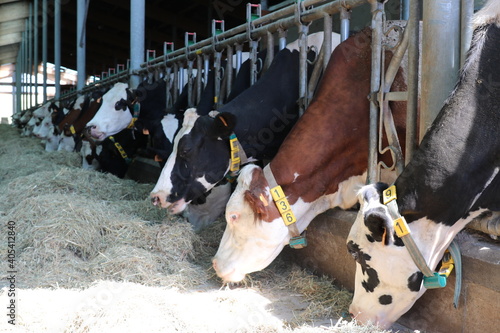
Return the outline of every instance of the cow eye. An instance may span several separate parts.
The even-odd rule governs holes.
[[[124,100],[122,99],[118,101],[115,104],[115,110],[117,111],[121,110],[125,111],[126,109],[126,104]]]

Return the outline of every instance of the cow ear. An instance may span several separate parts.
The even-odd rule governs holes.
[[[265,201],[261,200],[261,195],[258,197],[253,194],[250,190],[246,190],[244,194],[244,200],[248,203],[251,208],[251,209],[255,214],[255,218],[258,220],[264,220],[267,215],[267,206]]]
[[[228,138],[234,130],[236,123],[236,116],[230,113],[223,112],[216,115],[211,129],[210,128],[210,133],[213,137],[217,137]]]
[[[127,97],[127,101],[130,102],[134,101],[135,100],[137,95],[136,96],[136,91],[128,88],[126,88]]]

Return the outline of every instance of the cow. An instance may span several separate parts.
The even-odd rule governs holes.
[[[356,192],[366,181],[367,162],[369,141],[367,136],[369,125],[369,101],[371,69],[371,30],[366,28],[337,46],[332,54],[314,97],[309,106],[281,146],[277,154],[265,168],[250,164],[243,168],[237,180],[237,185],[226,207],[226,227],[217,252],[213,259],[213,266],[218,276],[225,282],[238,282],[244,279],[246,274],[264,269],[273,261],[293,237],[299,237],[314,217],[328,209],[336,207],[347,209],[357,204]],[[280,185],[289,202],[280,204],[290,207],[297,221],[295,225],[297,230],[291,230],[285,224],[273,200],[271,190],[275,186],[268,172],[263,170],[269,170],[274,177],[276,184]],[[405,103],[398,102],[392,105],[396,127],[404,142],[405,128]],[[393,85],[393,90],[406,90],[401,68]],[[389,166],[390,156],[383,156]],[[386,60],[392,55],[387,50]],[[390,177],[390,172],[383,176]]]
[[[134,110],[132,104],[133,100],[127,83],[118,82],[108,91],[102,96],[102,102],[101,106],[95,115],[87,124],[91,135],[95,140],[102,141],[107,137],[117,133],[131,124],[132,122]]]
[[[273,157],[284,138],[298,118],[297,102],[298,97],[298,52],[285,49],[278,53],[268,71],[253,86],[219,109],[220,113],[214,117],[209,115],[201,116],[194,109],[186,110],[182,129],[177,135],[174,144],[174,150],[168,160],[152,193],[153,204],[169,209],[174,214],[182,212],[191,201],[203,203],[207,194],[217,183],[221,181],[229,170],[230,156],[229,137],[234,131],[248,156],[257,160]]]
[[[415,264],[404,241],[406,236],[399,231],[409,230],[431,273],[460,229],[483,212],[500,210],[500,138],[497,131],[500,126],[500,53],[500,2],[491,0],[474,17],[474,30],[471,46],[456,86],[425,135],[418,149],[405,169],[395,182],[397,208],[390,210],[406,219],[407,225],[391,217],[388,207],[381,202],[382,192],[387,188],[387,184],[379,183],[368,185],[361,190],[359,196],[361,207],[347,239],[347,247],[356,262],[355,290],[350,312],[361,323],[370,322],[384,328],[388,327],[407,311],[426,290],[422,282],[424,266]]]

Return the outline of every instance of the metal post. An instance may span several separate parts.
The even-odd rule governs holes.
[[[144,61],[145,48],[144,44],[145,36],[145,0],[130,0],[130,66],[129,73],[131,74],[129,84],[131,88],[135,89],[140,84],[140,76],[133,74],[135,70],[139,70],[141,65]]]
[[[472,27],[471,20],[474,13],[474,0],[461,0],[461,43],[460,62],[460,66],[462,67],[466,58],[467,51],[469,50],[472,37]]]
[[[202,92],[202,78],[203,74],[202,67],[202,62],[203,62],[201,53],[196,56],[196,66],[197,70],[196,83],[196,103],[194,104],[198,105],[200,101]]]
[[[204,83],[205,87],[208,83],[209,71],[209,57],[211,57],[207,54],[203,54],[203,59],[204,65],[203,63],[204,69],[204,73],[203,71],[204,79]]]
[[[454,4],[458,1],[450,0],[436,0],[434,1],[424,1],[423,6],[422,60],[422,68],[427,70],[422,71],[421,82],[420,133],[420,141],[434,120],[456,83],[460,64],[460,40],[459,36],[460,28],[460,7]]]
[[[193,74],[192,76],[193,70],[194,60],[188,60],[188,64],[187,75],[188,83],[187,81],[188,87],[187,86],[188,92],[188,107],[190,108],[194,106],[194,102],[193,83],[193,78],[192,80]]]
[[[216,107],[216,109],[219,109],[221,96],[220,97],[221,79],[221,62],[222,52],[217,52],[215,53],[214,66],[215,82],[214,95],[215,93],[214,99],[214,103]]]
[[[257,80],[257,57],[258,41],[252,40],[249,42],[250,44],[250,85],[253,85]]]
[[[324,17],[323,21],[324,27],[324,39],[323,46],[322,46],[324,50],[323,57],[323,71],[325,71],[332,53],[332,43],[331,45],[332,37],[332,16],[327,14]]]
[[[421,1],[419,0],[411,0],[413,1],[407,0],[401,0],[400,3],[400,14],[401,20],[409,20],[411,9],[412,2]]]
[[[60,97],[60,76],[61,54],[61,11],[60,7],[61,3],[61,0],[54,0],[54,61],[55,69],[54,67],[55,75],[55,98],[57,101]]]
[[[418,104],[419,54],[419,47],[420,41],[419,32],[420,28],[419,19],[420,5],[419,1],[411,1],[409,11],[409,15],[407,27],[410,33],[408,49],[408,89],[407,112],[406,142],[405,157],[406,164],[411,160],[413,153],[416,149],[418,144],[417,129],[418,115],[417,110]]]
[[[349,36],[350,24],[351,15],[351,11],[347,9],[343,6],[340,13],[341,23],[341,27],[340,31],[341,35],[341,41],[345,41]]]
[[[34,28],[34,86],[35,94],[34,105],[38,105],[38,30],[39,32],[38,25],[38,0],[34,0],[34,11],[33,15],[34,23],[33,30]]]
[[[300,54],[299,57],[299,116],[302,116],[306,109],[308,105],[307,90],[307,45],[308,25],[300,25],[299,27],[300,31],[299,36],[299,50]],[[330,38],[331,41],[331,35]]]
[[[87,9],[88,1],[84,0],[77,0],[77,19],[76,40],[77,48],[76,46],[77,62],[77,84],[76,89],[81,90],[85,86],[86,76],[86,26],[85,21]]]
[[[15,108],[17,114],[21,111],[21,82],[21,67],[22,69],[21,60],[21,52],[20,50],[17,56],[15,69],[16,85],[16,95],[15,93],[16,99],[16,103]],[[22,48],[22,46],[19,47]]]
[[[30,109],[33,105],[33,53],[34,55],[33,48],[33,3],[30,3],[29,7],[28,28],[28,75],[29,73],[28,80],[29,85],[28,88],[29,92],[28,97],[28,106]]]
[[[378,181],[377,167],[378,139],[378,129],[379,109],[377,104],[376,95],[379,92],[381,83],[382,45],[383,28],[384,4],[374,0],[370,0],[371,5],[372,17],[371,25],[372,29],[372,57],[371,82],[370,115],[369,144],[368,166],[367,175],[367,183],[370,184]]]
[[[48,8],[47,0],[43,0],[42,7],[42,55],[43,77],[43,103],[45,104],[47,101],[47,61],[48,31],[47,27],[48,25],[48,20],[47,16],[48,16],[47,12]]]
[[[235,49],[236,47],[236,73],[239,73],[240,67],[241,69],[242,61],[242,45],[240,44],[236,44]]]
[[[279,50],[281,50],[285,48],[286,46],[286,30],[280,29],[278,30],[279,40]]]
[[[226,56],[227,60],[225,73],[226,77],[226,96],[225,100],[227,100],[227,98],[231,92],[233,75],[233,65],[232,61],[233,57],[233,50],[232,46],[227,46],[226,51],[227,49]]]
[[[274,38],[272,33],[271,32],[267,32],[267,52],[265,62],[263,68],[263,73],[269,68],[274,58]]]
[[[20,106],[21,110],[24,110],[26,105],[25,100],[25,96],[24,92],[25,88],[25,76],[26,62],[25,51],[26,45],[25,47],[26,41],[26,29],[22,34],[22,42],[20,48],[20,78],[21,76],[20,83]]]

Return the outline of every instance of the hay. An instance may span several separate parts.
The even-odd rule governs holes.
[[[163,332],[338,332],[379,332],[374,328],[359,327],[354,322],[338,321],[338,317],[346,312],[352,294],[338,290],[327,277],[316,277],[278,257],[267,270],[251,274],[246,281],[246,288],[220,288],[220,282],[211,267],[211,259],[216,252],[226,223],[222,218],[199,234],[194,233],[190,224],[178,216],[167,216],[165,211],[152,206],[148,197],[153,184],[140,184],[93,171],[81,170],[79,154],[63,152],[46,153],[38,139],[19,137],[18,131],[0,124],[0,222],[4,227],[8,221],[16,221],[16,261],[19,310],[17,331],[34,332],[125,332],[140,331]],[[0,290],[0,304],[8,304],[6,288]],[[10,331],[13,327],[0,320],[0,331]],[[5,258],[7,249],[1,246],[0,254]],[[2,245],[6,243],[5,233],[0,233]]]

